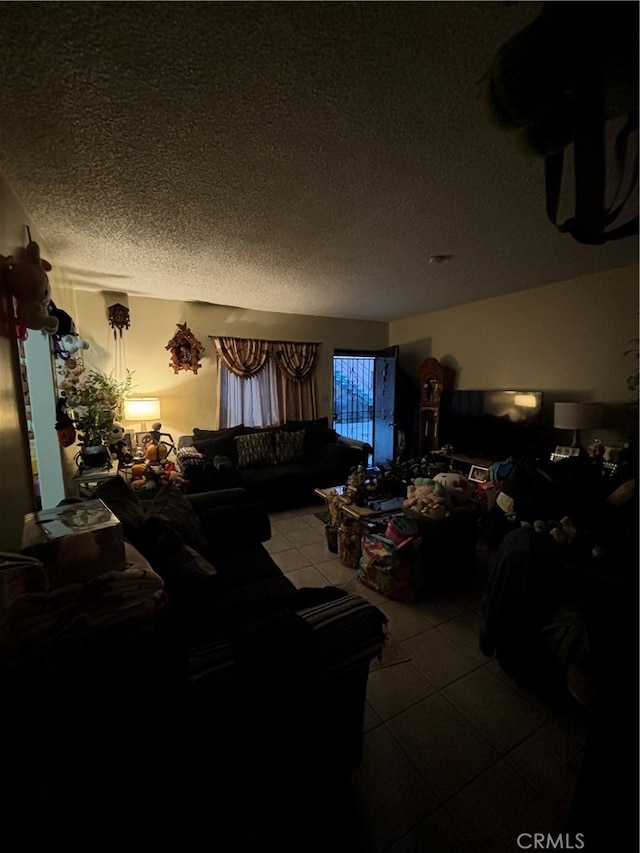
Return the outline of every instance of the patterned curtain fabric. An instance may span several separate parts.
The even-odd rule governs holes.
[[[281,371],[290,379],[294,381],[301,381],[310,375],[314,368],[317,354],[318,344],[312,343],[280,342],[273,342],[272,348],[276,362]]]
[[[282,372],[279,374],[280,384],[280,394],[284,402],[284,410],[282,414],[283,422],[289,420],[308,420],[317,418],[315,373],[301,380],[292,380]]]
[[[241,378],[249,378],[255,376],[264,368],[269,355],[270,341],[226,337],[213,337],[217,353],[221,361],[232,373]]]
[[[232,425],[242,422],[262,425],[289,420],[315,419],[317,415],[315,368],[319,344],[315,343],[258,340],[210,336],[214,342],[220,365],[218,379],[218,388],[220,405],[219,426]],[[225,377],[222,365],[236,377],[243,380],[259,376],[256,388],[250,388],[243,382],[236,387],[229,376]],[[273,375],[270,379],[264,369],[269,363],[277,368],[277,391],[272,385]],[[263,403],[266,394],[271,408],[277,406],[279,411],[275,419],[273,411],[269,416]]]
[[[272,349],[276,363],[280,371],[281,381],[281,396],[284,402],[283,420],[298,420],[313,419],[317,418],[315,384],[315,366],[318,347],[317,343],[281,342],[273,342]]]

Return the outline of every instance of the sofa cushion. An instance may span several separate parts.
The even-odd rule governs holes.
[[[232,427],[222,428],[215,430],[205,430],[197,428],[193,428],[193,437],[194,441],[199,441],[222,438],[228,436],[234,437],[232,436],[243,434],[245,430],[244,424],[240,424]]]
[[[193,445],[180,448],[176,451],[176,455],[181,471],[184,472],[189,468],[195,466],[201,466],[206,461],[206,456]]]
[[[210,507],[201,512],[199,518],[207,544],[207,555],[215,560],[217,553],[236,552],[241,548],[267,541],[271,536],[271,527],[269,517],[260,504],[246,502],[241,505],[223,505]]]
[[[170,605],[170,624],[182,633],[186,632],[190,634],[213,631],[222,623],[222,594],[219,577],[215,568],[200,552],[188,545],[170,523],[156,516],[150,516],[145,519],[137,532],[137,546],[163,581]]]
[[[136,545],[167,585],[167,592],[185,580],[217,574],[214,566],[197,550],[186,543],[180,534],[170,522],[157,516],[147,516],[136,532]]]
[[[200,521],[193,507],[181,491],[169,482],[159,490],[145,512],[145,520],[149,518],[158,518],[168,523],[179,534],[186,544],[194,548],[202,554],[206,553],[207,544]]]
[[[305,430],[300,430],[289,432],[281,430],[277,430],[274,435],[275,441],[275,448],[276,458],[278,463],[291,463],[300,462],[304,456],[304,448]]]
[[[98,485],[92,494],[92,498],[101,499],[116,516],[121,523],[124,537],[133,541],[132,536],[143,522],[145,513],[144,507],[138,496],[128,483],[120,475],[104,481]]]
[[[304,444],[306,458],[314,458],[319,457],[324,447],[328,444],[337,443],[337,434],[335,430],[331,428],[323,429],[319,428],[305,430],[305,439]]]
[[[287,420],[283,428],[287,431],[297,431],[302,429],[306,430],[311,429],[325,429],[329,428],[328,416],[327,418],[326,416],[321,418],[304,420]]]
[[[235,436],[229,435],[215,438],[210,438],[199,440],[194,440],[194,447],[208,459],[212,460],[217,456],[224,456],[231,459],[237,465],[237,448],[235,442]]]
[[[273,439],[274,430],[267,430],[262,432],[257,432],[246,435],[236,436],[234,440],[236,444],[238,459],[238,468],[256,468],[275,465],[277,461]]]

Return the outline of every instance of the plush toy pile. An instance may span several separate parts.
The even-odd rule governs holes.
[[[473,499],[475,492],[475,486],[464,476],[454,473],[439,473],[434,478],[420,477],[414,478],[412,483],[407,488],[407,496],[403,502],[403,506],[434,520],[438,520],[449,515],[452,509]]]
[[[168,446],[160,442],[147,445],[146,449],[137,449],[133,455],[130,469],[131,479],[131,486],[136,490],[153,490],[169,482],[181,486],[185,481],[175,462],[168,459]]]

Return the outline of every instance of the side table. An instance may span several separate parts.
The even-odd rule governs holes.
[[[73,484],[77,497],[84,498],[91,497],[96,487],[101,483],[118,475],[117,466],[107,469],[99,468],[91,469],[87,469],[73,477]]]

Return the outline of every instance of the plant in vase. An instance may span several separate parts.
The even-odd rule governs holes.
[[[132,373],[127,370],[125,379],[121,381],[96,369],[86,370],[80,363],[64,366],[59,386],[62,400],[69,416],[73,422],[78,434],[78,440],[81,448],[77,458],[79,467],[96,467],[106,464],[110,459],[109,446],[113,423],[122,417],[125,397],[132,388]]]

